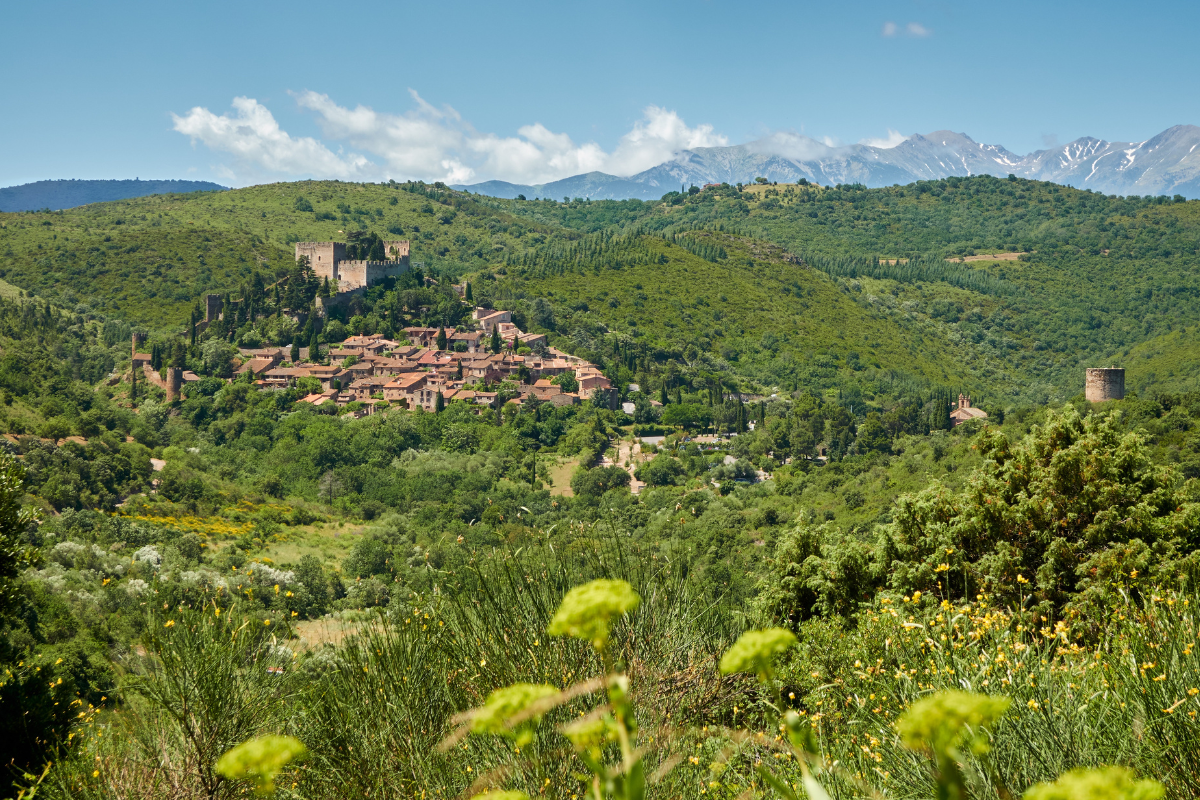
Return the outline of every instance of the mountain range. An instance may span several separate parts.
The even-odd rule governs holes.
[[[154,194],[185,193],[200,191],[219,191],[227,188],[218,184],[205,181],[171,180],[46,180],[15,186],[0,188],[0,212],[32,211],[44,209],[57,210],[71,208],[92,203],[135,198]]]
[[[593,199],[656,199],[676,188],[709,183],[749,183],[759,176],[773,182],[793,183],[802,178],[820,184],[858,183],[875,187],[956,176],[987,174],[1003,177],[1009,174],[1117,195],[1179,195],[1200,199],[1200,127],[1180,124],[1142,142],[1110,142],[1086,136],[1064,145],[1020,156],[999,145],[978,143],[966,134],[946,131],[912,135],[892,148],[866,145],[831,146],[804,136],[783,133],[741,145],[683,150],[667,162],[626,178],[593,171],[540,185],[524,185],[495,181],[453,187],[495,197],[585,197]]]

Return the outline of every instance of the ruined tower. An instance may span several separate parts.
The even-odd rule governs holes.
[[[181,399],[182,378],[182,369],[177,367],[168,367],[166,370],[165,390],[167,403],[175,402]]]
[[[131,357],[137,355],[141,346],[145,343],[146,337],[145,333],[134,332],[132,335],[132,348]]]
[[[1125,392],[1124,384],[1125,370],[1121,368],[1110,367],[1108,368],[1087,368],[1086,373],[1085,395],[1088,402],[1101,402],[1123,399]]]
[[[223,303],[221,295],[213,293],[205,294],[205,322],[211,324],[219,319],[223,308]]]

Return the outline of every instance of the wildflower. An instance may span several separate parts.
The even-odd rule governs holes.
[[[176,621],[172,620],[168,620],[165,624],[164,622],[164,628],[169,628],[174,626]]]
[[[1034,710],[1038,710],[1040,708],[1040,704],[1036,700],[1032,699],[1028,701],[1027,705],[1030,709]]]
[[[558,695],[559,691],[554,685],[519,683],[493,691],[484,705],[472,712],[470,727],[472,733],[498,735],[513,739],[521,747],[532,741],[534,727],[541,718],[541,714],[535,714],[514,728],[510,727],[510,719],[525,712],[536,703]]]
[[[772,628],[764,630],[750,631],[743,634],[723,656],[720,663],[721,673],[728,674],[738,672],[754,672],[760,680],[766,682],[773,674],[772,662],[775,656],[782,654],[796,644],[797,640],[793,633],[783,628]]]
[[[256,795],[268,795],[274,793],[274,779],[287,764],[306,756],[307,750],[300,741],[292,737],[270,735],[247,741],[225,753],[217,762],[217,771],[228,779],[254,779]]]
[[[1098,769],[1076,769],[1063,774],[1053,783],[1040,783],[1029,789],[1024,796],[1025,800],[1070,800],[1087,797],[1100,797],[1123,798],[1129,800],[1157,800],[1166,794],[1163,785],[1154,780],[1135,780],[1132,771],[1122,767],[1105,767]]]
[[[564,598],[547,629],[551,635],[560,636],[564,635],[590,641],[597,650],[604,650],[607,645],[613,620],[636,608],[641,598],[626,581],[599,579],[571,589]]]
[[[998,697],[955,691],[945,691],[915,702],[896,724],[904,744],[911,749],[932,751],[940,763],[957,761],[955,749],[960,739],[968,730],[988,727],[1006,711],[1012,700],[1006,697]],[[987,741],[982,731],[977,731],[971,743],[971,751],[979,755],[988,751]]]
[[[560,730],[568,739],[577,752],[590,756],[593,761],[599,761],[602,755],[602,750],[606,744],[618,741],[619,736],[617,724],[610,713],[597,717],[591,716],[583,718],[564,726]],[[697,758],[693,757],[688,760],[694,765],[699,763]]]

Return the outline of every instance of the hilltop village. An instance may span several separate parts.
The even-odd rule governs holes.
[[[549,346],[545,335],[520,331],[510,312],[475,306],[468,323],[452,327],[405,326],[402,338],[388,339],[383,334],[353,335],[329,346],[240,348],[231,380],[248,380],[265,389],[312,388],[300,401],[319,406],[330,403],[355,416],[369,415],[381,407],[421,408],[434,413],[454,401],[494,409],[509,403],[549,402],[556,406],[573,405],[587,398],[611,407],[618,397],[610,381],[595,364]],[[322,318],[384,280],[400,277],[411,269],[409,241],[385,241],[364,259],[347,257],[347,245],[339,242],[296,242],[295,251],[298,266],[314,275],[329,290],[315,298],[313,313]],[[147,383],[163,388],[168,402],[181,398],[188,385],[202,380],[195,372],[176,367],[155,369],[155,354],[138,352],[146,338],[133,334],[132,366]],[[230,315],[254,312],[229,306],[219,294],[204,296],[204,320],[193,321],[192,328],[199,333]],[[467,286],[454,286],[462,302],[466,302]],[[294,319],[302,325],[308,315],[300,313]]]

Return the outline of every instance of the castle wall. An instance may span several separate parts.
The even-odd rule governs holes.
[[[389,261],[403,261],[407,263],[410,253],[410,242],[407,240],[385,240],[383,243],[385,254]]]
[[[1125,391],[1124,384],[1125,370],[1121,368],[1087,368],[1086,373],[1085,395],[1088,402],[1103,402],[1111,400],[1120,400],[1124,398]]]
[[[374,284],[388,277],[396,277],[409,270],[407,262],[391,261],[339,261],[338,266],[339,279],[338,288],[339,292],[344,292],[366,287]]]

